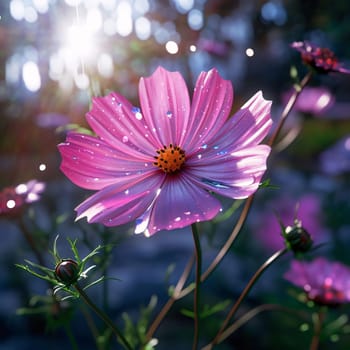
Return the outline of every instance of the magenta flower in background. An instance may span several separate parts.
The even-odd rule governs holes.
[[[3,189],[0,193],[0,215],[8,215],[17,214],[26,203],[31,203],[40,200],[40,195],[44,190],[46,186],[45,184],[36,180],[31,180],[26,183],[22,183],[14,187],[7,187]]]
[[[308,65],[316,70],[321,73],[338,72],[348,74],[350,74],[350,70],[342,67],[337,58],[333,52],[327,48],[321,48],[311,44],[305,40],[301,42],[295,42],[291,44],[291,47],[295,49],[301,53],[301,57],[304,63]]]
[[[296,101],[294,106],[294,110],[299,111],[305,113],[310,113],[314,115],[318,115],[321,114],[330,108],[334,103],[335,99],[333,95],[327,88],[321,87],[305,87],[300,93]],[[285,104],[288,102],[295,90],[287,91],[282,97]]]
[[[260,224],[256,227],[253,227],[253,231],[259,241],[266,249],[273,252],[283,248],[285,245],[281,230],[280,221],[285,227],[290,226],[294,226],[294,222],[296,218],[300,221],[302,226],[312,237],[315,244],[319,244],[322,240],[326,238],[326,230],[323,228],[321,220],[322,214],[321,204],[319,198],[314,194],[310,193],[304,195],[297,199],[287,195],[283,195],[266,203],[264,210],[259,213],[259,220],[255,220]]]
[[[323,305],[336,305],[350,302],[350,268],[338,262],[331,262],[322,257],[319,257],[310,262],[293,260],[290,268],[284,276],[289,281],[295,285],[302,288],[307,295],[308,299]]]
[[[339,175],[350,172],[350,135],[346,135],[345,137],[339,140],[332,146],[326,150],[321,153],[320,158],[321,167],[323,171],[327,174],[332,175]]]
[[[141,78],[139,85],[140,109],[135,107],[122,96],[114,92],[105,97],[97,97],[93,99],[91,110],[86,115],[87,121],[98,137],[72,132],[67,135],[66,142],[59,145],[62,158],[61,168],[65,175],[78,186],[98,191],[76,208],[78,219],[86,217],[89,222],[98,222],[108,226],[116,226],[136,220],[136,232],[151,235],[160,230],[181,228],[196,222],[212,219],[221,209],[220,203],[210,192],[233,198],[245,198],[255,192],[266,169],[266,159],[270,152],[270,147],[260,144],[269,131],[271,124],[270,112],[271,102],[264,99],[261,92],[255,94],[232,118],[228,119],[232,107],[233,91],[231,83],[221,78],[216,69],[201,73],[197,80],[191,105],[186,83],[179,72],[170,72],[160,67],[149,78]]]

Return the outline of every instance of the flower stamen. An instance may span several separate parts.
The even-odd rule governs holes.
[[[183,165],[185,161],[185,153],[180,147],[170,144],[169,146],[165,146],[155,152],[159,155],[153,157],[157,160],[153,164],[158,167],[166,173],[174,173],[180,170]]]

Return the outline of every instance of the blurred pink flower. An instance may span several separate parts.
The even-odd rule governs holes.
[[[338,262],[331,262],[322,257],[319,257],[310,262],[295,260],[292,261],[290,268],[284,276],[289,281],[295,285],[302,288],[307,295],[308,299],[323,305],[336,305],[350,302],[350,268]]]
[[[199,49],[218,56],[225,57],[229,52],[230,47],[227,43],[205,38],[200,38],[198,42],[198,47]]]
[[[331,92],[327,89],[323,87],[305,87],[301,92],[298,97],[294,106],[294,110],[299,111],[305,113],[309,113],[317,115],[321,114],[331,107],[334,103],[335,99]],[[287,103],[294,91],[289,91],[283,95],[283,102]]]
[[[7,187],[3,189],[0,193],[0,215],[11,215],[19,213],[19,212],[26,203],[31,203],[40,200],[40,195],[44,190],[46,185],[43,183],[36,180],[31,180],[26,183],[22,183],[14,187]]]
[[[316,70],[321,73],[338,72],[348,74],[350,74],[350,70],[342,67],[337,58],[333,52],[327,48],[321,48],[311,44],[305,40],[301,42],[295,42],[291,44],[291,47],[295,49],[301,53],[301,57],[304,63],[308,65]]]
[[[305,194],[297,200],[285,195],[282,196],[265,204],[264,210],[258,214],[261,215],[258,227],[254,228],[254,232],[259,239],[259,240],[268,250],[277,251],[285,246],[279,221],[286,227],[289,226],[293,226],[296,218],[300,221],[302,226],[311,236],[315,244],[319,244],[321,239],[325,238],[326,234],[325,230],[322,226],[320,218],[322,217],[321,204],[319,198],[313,194]]]
[[[215,69],[200,74],[195,87],[192,106],[184,79],[178,72],[171,72],[159,67],[150,78],[141,78],[139,85],[141,109],[134,107],[122,96],[117,93],[112,93],[105,97],[94,98],[91,111],[86,114],[87,122],[98,136],[94,137],[73,132],[68,135],[65,143],[58,146],[63,158],[61,169],[70,180],[81,187],[98,191],[77,207],[78,218],[87,217],[88,222],[98,222],[108,226],[116,226],[135,220],[137,224],[135,233],[143,232],[148,236],[160,230],[181,228],[193,223],[213,218],[221,209],[220,202],[209,193],[213,192],[232,198],[244,198],[255,192],[266,169],[266,159],[271,149],[266,145],[259,145],[268,132],[271,125],[270,110],[271,102],[264,99],[261,92],[255,94],[232,118],[228,119],[232,104],[233,92],[231,83],[221,78]]]
[[[324,151],[320,156],[320,161],[322,170],[326,173],[330,175],[339,175],[345,173],[350,173],[350,135],[346,135],[346,136],[338,141],[332,146]]]

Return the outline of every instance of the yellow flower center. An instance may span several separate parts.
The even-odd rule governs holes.
[[[157,156],[153,157],[157,160],[153,164],[161,169],[166,173],[174,173],[180,170],[183,165],[185,161],[185,152],[179,147],[171,144],[168,146],[164,146],[163,148],[156,151]]]

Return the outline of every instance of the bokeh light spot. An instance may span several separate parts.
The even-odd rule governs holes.
[[[168,41],[165,46],[166,49],[168,53],[173,54],[174,54],[178,53],[179,49],[178,44],[174,41]]]
[[[251,57],[253,57],[255,53],[253,49],[251,48],[247,48],[245,52],[246,54],[246,56]]]
[[[114,71],[113,61],[112,56],[106,53],[102,53],[99,57],[97,63],[97,67],[98,71],[102,76],[107,77],[107,78],[112,76]]]
[[[16,206],[16,202],[13,200],[9,200],[6,202],[6,206],[8,209],[12,209]]]
[[[19,21],[23,19],[25,14],[25,8],[24,4],[22,0],[11,0],[11,1],[9,5],[10,14],[14,19]]]
[[[43,171],[42,172],[46,170],[47,166],[46,168],[46,164],[42,163],[39,165],[39,171]]]
[[[188,19],[187,17],[189,27],[194,30],[200,30],[203,26],[204,23],[203,14],[200,10],[196,9],[192,9],[188,14]]]
[[[135,24],[135,30],[137,37],[141,40],[147,40],[151,35],[151,24],[149,20],[145,17],[140,17],[136,19]]]
[[[32,92],[35,92],[39,90],[41,86],[41,79],[39,70],[38,66],[35,62],[31,61],[28,61],[23,65],[22,70],[22,77],[25,85],[28,90]]]

